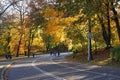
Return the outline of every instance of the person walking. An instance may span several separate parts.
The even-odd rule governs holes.
[[[52,57],[53,52],[51,49],[50,54]]]
[[[33,51],[32,53],[33,59],[35,57],[35,53]]]

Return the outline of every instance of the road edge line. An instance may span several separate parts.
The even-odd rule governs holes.
[[[11,63],[9,64],[4,67],[3,68],[2,72],[1,73],[1,80],[8,80],[6,79],[7,77],[6,72],[9,67],[10,69],[10,66],[14,63]]]

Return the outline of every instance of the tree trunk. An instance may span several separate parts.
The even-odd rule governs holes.
[[[114,15],[114,21],[116,25],[117,30],[119,39],[120,41],[120,27],[119,20],[117,16],[118,15],[117,12],[114,7],[113,2],[111,2],[112,10],[114,14],[113,17]]]
[[[110,46],[108,35],[106,30],[105,25],[102,18],[101,19],[99,15],[98,17],[101,25],[102,31],[102,35],[104,40],[106,44],[106,48],[108,48],[109,44]]]
[[[18,43],[17,54],[16,52],[16,57],[19,57],[19,52],[22,39],[23,33],[22,29],[23,25],[23,20],[24,20],[22,16],[25,16],[21,14],[23,13],[21,12],[23,11],[19,10],[20,16],[20,24],[21,28],[20,33],[20,39]]]
[[[7,43],[7,53],[10,53],[10,45],[9,44],[11,40],[10,32],[8,32]]]
[[[30,46],[30,39],[28,42],[28,59],[30,57],[30,53],[31,47],[30,48],[31,44]]]
[[[19,39],[17,50],[16,57],[19,57],[19,51],[21,43],[22,37],[23,34],[20,35],[20,41]]]
[[[34,33],[32,33],[32,28],[29,33],[29,37],[28,44],[28,57],[29,59],[30,55],[31,46],[33,42],[34,37]]]
[[[31,33],[32,30],[30,29],[28,42],[28,59],[30,57],[30,53],[31,47],[31,35],[32,31]]]
[[[110,6],[109,2],[106,4],[107,8],[107,22],[108,24],[107,25],[108,29],[107,27],[108,35],[108,46],[106,47],[107,49],[111,48],[111,31],[110,18],[110,12],[109,14],[110,8],[109,10]]]

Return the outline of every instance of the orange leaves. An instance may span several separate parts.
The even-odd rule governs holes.
[[[61,27],[62,29],[62,27],[58,25],[59,20],[56,18],[52,19],[47,22],[47,30],[46,28],[47,33],[51,33],[51,31],[58,31]]]
[[[65,18],[62,18],[61,23],[65,24],[63,25],[65,26],[69,26],[75,21],[79,18],[77,17],[69,17]]]
[[[62,15],[63,17],[63,12],[58,11],[60,12],[56,11],[58,10],[52,9],[45,9],[47,10],[43,11],[44,15],[43,16],[48,20],[46,24],[46,28],[47,27],[45,31],[47,35],[48,34],[54,35],[54,41],[63,41],[65,36],[63,35],[65,35],[64,30],[64,29],[66,26],[70,26],[72,23],[78,19],[78,16],[72,17],[63,18]]]
[[[53,9],[47,9],[43,11],[44,14],[42,15],[46,18],[48,18],[57,16],[57,12]]]
[[[47,22],[47,28],[46,28],[46,31],[47,33],[55,32],[55,31],[58,31],[59,32],[59,29],[63,29],[64,27],[71,25],[72,23],[78,19],[78,17],[67,17],[67,18],[62,18],[61,15],[57,17],[56,15],[54,15],[54,13],[56,13],[56,12],[53,12],[53,15],[51,15],[51,16],[49,15],[50,16],[50,19],[48,20],[48,22]],[[47,15],[46,13],[45,15]],[[54,15],[54,16],[53,16]]]
[[[53,17],[61,18],[62,17],[64,13],[61,11],[59,11],[55,9],[51,8],[52,9],[48,8],[43,11],[42,12],[44,17],[47,18],[55,18]]]

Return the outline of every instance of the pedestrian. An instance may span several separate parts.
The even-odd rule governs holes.
[[[58,50],[58,56],[60,56],[60,52]]]
[[[5,58],[8,59],[8,54],[5,54]]]
[[[12,59],[12,55],[10,53],[9,55],[9,59]]]
[[[35,56],[35,53],[33,51],[32,55],[34,59]]]
[[[52,53],[53,53],[51,49],[50,54],[52,57]]]
[[[27,56],[27,52],[25,50],[24,52],[25,56]]]
[[[11,60],[12,59],[12,55],[10,53],[6,53],[8,54],[5,54],[5,58],[8,60],[9,58]]]

